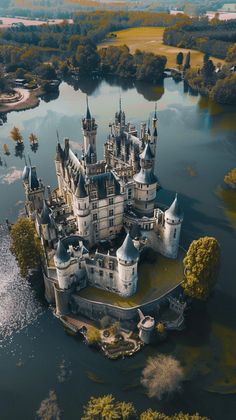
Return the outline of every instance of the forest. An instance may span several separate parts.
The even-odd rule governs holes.
[[[191,24],[178,23],[171,27],[167,28],[164,32],[163,40],[165,44],[185,48],[195,49],[222,59],[225,59],[229,48],[231,48],[236,41],[236,20],[220,21],[216,18],[209,22],[206,18],[192,19]]]

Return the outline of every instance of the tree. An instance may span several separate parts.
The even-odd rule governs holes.
[[[165,327],[163,323],[161,322],[159,322],[156,326],[156,330],[159,334],[163,334],[165,331]]]
[[[218,80],[213,88],[212,88],[210,96],[211,96],[211,99],[219,103],[224,104],[232,105],[236,105],[236,74],[231,74],[224,79],[222,80]]]
[[[38,140],[37,136],[33,133],[32,132],[29,136],[29,141],[31,144],[35,144],[36,143],[37,145],[38,141]]]
[[[184,69],[185,71],[190,68],[190,64],[191,56],[190,51],[189,51],[186,56],[185,60]]]
[[[182,66],[183,62],[184,56],[182,52],[179,52],[176,57],[176,63],[178,66]]]
[[[205,80],[211,80],[213,77],[214,72],[215,68],[214,64],[213,64],[212,60],[209,60],[209,57],[208,59],[204,59],[204,64],[202,70],[202,74]]]
[[[232,188],[236,189],[236,168],[235,168],[230,171],[229,172],[224,178],[224,182]]]
[[[163,413],[158,412],[151,409],[149,409],[140,414],[140,420],[210,420],[206,417],[202,417],[197,413],[192,415],[190,414],[186,414],[181,412],[170,416]]]
[[[226,61],[229,62],[236,63],[236,45],[235,43],[231,45],[228,49],[227,55],[226,57]]]
[[[56,395],[55,391],[51,390],[49,393],[49,397],[42,401],[38,410],[36,413],[36,419],[47,420],[60,420],[61,418],[61,411],[58,405],[57,395]]]
[[[115,403],[115,399],[111,394],[109,395],[105,395],[102,397],[94,398],[96,397],[91,397],[88,403],[84,408],[84,412],[83,416],[80,420],[88,420],[105,419],[110,420],[115,419],[119,419],[119,413],[118,408]]]
[[[186,256],[183,261],[185,274],[182,286],[186,294],[191,297],[202,300],[206,300],[210,294],[217,280],[217,273],[220,261],[220,249],[218,241],[213,237],[204,237],[193,241],[189,248]]]
[[[94,344],[100,342],[101,338],[100,330],[92,326],[89,326],[87,332],[86,337],[88,344]]]
[[[181,384],[184,378],[183,370],[178,361],[174,357],[166,355],[159,355],[156,357],[148,359],[147,364],[142,373],[141,382],[143,386],[147,389],[148,395],[150,397],[157,397],[160,401],[163,397],[172,395],[175,392],[181,390]]]
[[[21,274],[25,277],[28,273],[30,269],[39,268],[43,254],[41,243],[36,233],[34,223],[30,219],[26,218],[19,218],[13,226],[10,232],[11,238],[11,252],[15,255]]]
[[[18,145],[23,144],[23,138],[20,132],[19,128],[15,127],[13,127],[12,131],[11,129],[10,135],[13,141],[15,141]]]
[[[96,46],[94,46],[90,44],[85,44],[87,45],[79,45],[77,48],[75,57],[78,65],[80,69],[80,73],[85,75],[94,71],[97,71],[99,67],[100,59],[96,49]]]

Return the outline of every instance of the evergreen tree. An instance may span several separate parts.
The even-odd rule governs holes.
[[[191,59],[191,56],[190,51],[189,51],[186,56],[184,67],[184,69],[185,71],[191,67],[190,63]]]
[[[183,62],[184,57],[182,52],[179,52],[176,57],[176,63],[179,67],[180,66],[184,63]]]

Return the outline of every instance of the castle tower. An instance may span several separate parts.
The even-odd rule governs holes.
[[[35,166],[31,166],[31,162],[30,161],[30,166],[25,166],[23,173],[23,182],[25,190],[26,200],[26,210],[28,215],[30,215],[35,211],[41,211],[43,207],[44,197],[44,193],[45,189],[43,184],[41,180],[38,179],[37,174],[36,168]]]
[[[126,124],[126,118],[124,110],[123,112],[122,109],[121,99],[120,97],[119,106],[119,111],[116,112],[115,117],[115,125],[117,129],[117,133],[115,133],[119,135],[122,131],[124,131]]]
[[[165,211],[164,218],[163,239],[163,243],[164,247],[163,254],[164,255],[169,258],[173,258],[173,259],[177,258],[178,252],[179,243],[180,239],[181,227],[183,220],[183,214],[179,206],[177,194],[173,202],[169,208]]]
[[[134,246],[132,239],[129,233],[128,233],[122,245],[116,252],[117,257],[118,261],[118,281],[117,286],[119,290],[119,295],[126,297],[132,296],[136,292],[138,276],[137,269],[139,257],[139,252]]]
[[[70,286],[72,282],[71,270],[70,259],[70,255],[67,251],[61,239],[58,242],[57,249],[54,257],[54,261],[57,273],[57,277],[60,289],[68,289]]]
[[[58,141],[56,149],[55,163],[57,179],[58,182],[59,194],[61,197],[63,194],[63,167],[64,153],[61,146],[60,142]]]
[[[155,109],[154,116],[152,120],[152,131],[153,132],[149,131],[150,145],[154,158],[156,154],[157,138],[158,138],[157,127],[157,104],[155,104]]]
[[[92,118],[88,103],[88,97],[87,100],[87,106],[86,117],[82,119],[82,128],[84,139],[84,151],[85,163],[88,158],[88,164],[95,163],[96,163],[97,160],[96,145],[97,125],[94,118]]]
[[[89,197],[85,187],[85,182],[84,178],[82,174],[80,174],[78,180],[75,192],[73,198],[73,210],[74,214],[77,218],[77,226],[79,234],[81,237],[91,242],[91,216],[89,206]]]
[[[134,196],[135,200],[134,206],[137,211],[142,215],[148,216],[152,216],[155,202],[157,185],[157,179],[153,172],[154,156],[153,156],[149,142],[147,142],[144,151],[140,155],[140,164],[141,168],[139,172],[134,175],[135,187],[135,192]]]
[[[40,220],[41,232],[44,241],[52,246],[56,238],[57,237],[55,228],[52,221],[50,217],[50,210],[46,202],[46,200],[45,199],[43,203],[43,207],[39,220]]]
[[[140,309],[138,309],[139,317],[140,317],[140,321],[137,327],[138,327],[139,331],[139,336],[142,341],[146,344],[148,344],[152,341],[155,325],[155,321],[153,317],[149,316],[145,316]]]

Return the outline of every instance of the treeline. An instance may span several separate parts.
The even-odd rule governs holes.
[[[236,41],[236,20],[224,21],[220,21],[216,18],[209,22],[206,18],[201,18],[199,19],[192,19],[191,24],[177,24],[165,30],[163,37],[163,42],[168,45],[171,45],[182,48],[189,48],[198,50],[202,52],[222,59],[226,58],[228,50]]]

